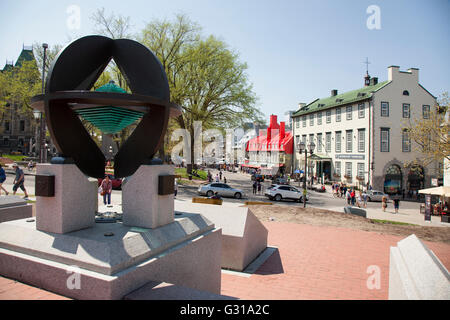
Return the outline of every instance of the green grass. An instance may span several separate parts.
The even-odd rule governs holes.
[[[188,179],[187,169],[185,168],[175,168],[175,175],[178,175],[182,177],[180,178],[187,179]],[[195,176],[192,176],[192,179],[195,180],[207,180],[207,172],[206,172],[202,170],[196,170],[197,172],[200,176],[200,178]]]
[[[13,160],[14,162],[21,161],[22,161],[22,159],[26,156],[22,155],[10,155],[8,154],[1,157],[6,158]]]
[[[401,225],[418,226],[415,224],[413,224],[401,222],[388,220],[373,219],[369,219],[371,220],[371,222],[383,224],[388,224]]]

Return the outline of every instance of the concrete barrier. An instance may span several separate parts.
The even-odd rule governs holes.
[[[396,247],[390,247],[389,284],[389,300],[450,300],[450,275],[448,271],[431,250],[429,250],[414,234],[398,242]]]
[[[245,201],[245,205],[273,205],[273,203],[271,202],[254,201]]]
[[[222,205],[223,201],[222,199],[203,198],[198,198],[194,197],[193,199],[192,197],[192,203],[198,203],[209,204],[218,205]]]

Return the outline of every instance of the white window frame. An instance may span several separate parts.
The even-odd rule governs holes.
[[[336,131],[335,134],[335,153],[340,153],[342,152],[342,148],[341,144],[342,140],[342,131]]]
[[[430,117],[430,112],[431,110],[430,105],[422,105],[422,115],[423,119],[429,119]]]
[[[309,124],[310,126],[314,126],[314,114],[310,114],[309,117]]]
[[[406,129],[402,130],[402,152],[411,152],[411,139],[408,130],[404,130]]]
[[[326,152],[331,152],[331,132],[327,132],[326,135]]]
[[[322,152],[322,146],[323,148],[322,141],[322,133],[317,133],[317,152]]]
[[[404,103],[402,105],[402,117],[405,118],[410,118],[410,104]],[[407,107],[406,109],[404,108]]]
[[[341,161],[335,161],[335,174],[340,176],[341,174]]]
[[[383,101],[381,103],[381,109],[380,107],[381,113],[381,117],[389,117],[389,102]]]
[[[390,150],[390,129],[388,128],[380,128],[380,152],[389,152]],[[387,135],[383,136],[383,134],[384,133]]]
[[[353,152],[353,130],[346,130],[346,152],[349,153]]]
[[[318,125],[322,125],[322,112],[318,112],[317,115],[317,123]]]
[[[358,129],[358,152],[363,153],[365,152],[365,129]]]
[[[358,162],[357,165],[357,176],[361,178],[364,178],[365,163],[362,163]]]
[[[346,107],[346,120],[352,120],[352,118],[353,106],[351,105],[347,106]]]
[[[359,104],[358,105],[358,118],[365,118],[365,103],[361,103]]]
[[[352,162],[345,162],[345,175],[351,177],[352,177]]]
[[[331,123],[331,110],[327,110],[326,113],[326,123]]]
[[[336,108],[335,115],[336,113],[336,122],[341,122],[341,108],[339,107],[340,108]]]

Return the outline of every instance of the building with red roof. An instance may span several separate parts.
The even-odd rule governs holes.
[[[285,132],[285,122],[277,123],[277,115],[270,115],[270,124],[266,130],[260,130],[260,134],[256,137],[248,141],[246,148],[249,156],[247,163],[242,166],[261,170],[261,174],[268,174],[273,175],[280,171],[280,173],[291,173],[292,169],[293,139],[292,132]]]

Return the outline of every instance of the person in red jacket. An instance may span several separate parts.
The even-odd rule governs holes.
[[[108,175],[105,175],[105,179],[103,180],[101,184],[103,199],[103,201],[105,205],[108,204],[108,206],[111,202],[112,183],[112,181],[110,180]]]

